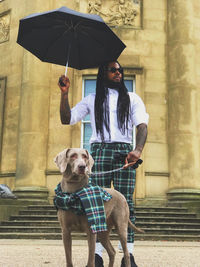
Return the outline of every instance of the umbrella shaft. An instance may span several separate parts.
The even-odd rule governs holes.
[[[68,49],[67,59],[65,73],[65,78],[67,76],[67,72],[68,68],[69,57],[71,46],[71,44],[69,44]]]

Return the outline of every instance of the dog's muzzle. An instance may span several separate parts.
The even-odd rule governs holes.
[[[82,165],[78,165],[78,172],[81,174],[85,174],[86,166],[87,165],[80,164]]]

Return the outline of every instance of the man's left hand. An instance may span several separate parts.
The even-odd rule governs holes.
[[[128,153],[126,160],[125,158],[125,162],[124,169],[125,169],[135,164],[140,158],[142,151],[136,149]]]

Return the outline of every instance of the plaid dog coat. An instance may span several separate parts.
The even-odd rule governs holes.
[[[103,201],[108,201],[113,197],[102,188],[98,186],[89,184],[83,188],[79,191],[72,193],[62,192],[60,183],[56,186],[55,192],[56,196],[54,198],[54,204],[57,209],[68,210],[72,211],[78,215],[82,215],[84,214],[87,216],[88,222],[93,233],[95,233],[108,230],[107,229],[106,219],[104,205]]]

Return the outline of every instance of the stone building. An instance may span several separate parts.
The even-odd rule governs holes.
[[[17,0],[0,0],[0,184],[7,184],[20,197],[28,200],[36,198],[40,199],[48,197],[51,202],[55,187],[61,177],[53,161],[56,154],[67,147],[79,147],[87,143],[87,137],[85,133],[86,121],[73,126],[64,126],[60,124],[59,113],[60,93],[57,85],[58,77],[66,71],[64,67],[43,62],[16,43],[20,19],[32,13],[43,12],[65,6],[78,11],[99,14],[118,36],[127,46],[118,60],[125,69],[125,76],[131,87],[143,99],[150,117],[148,139],[142,156],[143,164],[137,169],[136,190],[134,196],[137,204],[162,203],[169,199],[196,200],[200,199],[200,74],[200,1],[192,0],[103,0],[51,0],[39,1]],[[80,101],[87,87],[87,83],[96,78],[97,69],[77,70],[69,68],[68,75],[71,81],[70,98],[71,107]]]

